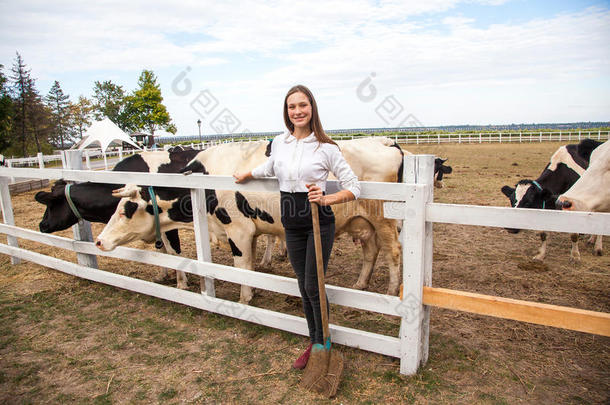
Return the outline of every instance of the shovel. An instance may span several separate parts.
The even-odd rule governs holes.
[[[314,344],[301,381],[301,386],[330,398],[336,395],[340,377],[343,370],[343,358],[340,352],[336,350],[331,350],[331,341],[330,337],[327,304],[325,289],[324,272],[319,220],[317,203],[312,203],[311,205],[317,273],[324,344]]]

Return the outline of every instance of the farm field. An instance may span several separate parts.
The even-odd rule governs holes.
[[[307,344],[306,338],[72,277],[27,261],[11,267],[9,257],[1,255],[0,266],[0,403],[282,403],[455,403],[508,404],[607,403],[610,397],[610,338],[435,308],[431,311],[430,361],[414,376],[401,376],[397,359],[340,346],[346,365],[336,399],[326,401],[298,387],[301,373],[289,367]],[[580,238],[581,262],[571,262],[569,234],[551,234],[547,258],[543,264],[532,260],[540,244],[536,231],[525,231],[513,236],[498,228],[434,224],[433,286],[606,312],[610,312],[610,241],[607,236],[602,258],[593,256],[584,236]],[[455,144],[402,146],[412,152],[434,154],[448,159],[454,173],[445,176],[445,189],[435,189],[435,202],[500,206],[508,206],[508,200],[499,190],[504,185],[512,186],[522,178],[536,178],[560,143],[525,144]],[[346,235],[336,241],[328,272],[328,283],[348,287],[356,282],[361,262],[361,252]],[[397,336],[399,318],[331,305],[332,323]],[[34,191],[13,196],[16,225],[35,230],[45,209],[33,200]],[[300,299],[258,290],[250,305],[301,315]],[[151,281],[157,269],[99,256],[100,268]],[[368,290],[383,293],[388,284],[387,264],[379,261]],[[19,246],[76,262],[76,254],[21,240]],[[272,268],[256,270],[292,277],[290,263],[275,255]],[[217,296],[237,301],[240,286],[217,281]],[[181,231],[183,251],[187,257],[196,257],[193,232]],[[213,262],[232,265],[230,252],[213,250]],[[192,291],[197,291],[197,279],[189,278]],[[102,230],[101,224],[93,224],[94,236]],[[140,242],[130,246],[152,249]],[[60,234],[71,238],[71,229]]]

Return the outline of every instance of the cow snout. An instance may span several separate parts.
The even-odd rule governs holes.
[[[105,245],[102,240],[98,238],[97,240],[96,238],[95,246],[99,249],[103,251],[108,251],[113,249],[108,249]]]
[[[48,223],[44,222],[40,222],[39,224],[39,228],[42,233],[50,233],[49,231],[49,227]]]
[[[570,200],[563,198],[561,198],[557,200],[556,204],[557,208],[564,210],[569,210],[573,208],[573,204]]]

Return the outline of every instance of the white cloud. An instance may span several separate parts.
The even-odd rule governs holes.
[[[66,1],[47,4],[20,2],[2,4],[0,62],[10,66],[16,50],[20,51],[36,77],[49,77],[59,73],[96,71],[129,72],[135,76],[144,68],[175,70],[176,75],[187,66],[193,67],[188,76],[195,88],[189,96],[179,97],[171,92],[171,78],[164,77],[163,85],[166,101],[181,131],[191,132],[196,117],[188,105],[197,90],[208,87],[253,130],[269,130],[282,123],[274,115],[286,89],[299,81],[317,89],[320,104],[328,108],[330,127],[375,126],[381,123],[370,106],[355,98],[355,87],[373,71],[377,74],[374,83],[382,94],[394,94],[407,104],[416,104],[428,121],[449,123],[458,117],[435,106],[446,105],[442,99],[459,100],[464,93],[484,97],[513,88],[526,89],[540,83],[579,90],[574,84],[583,80],[610,77],[610,10],[590,7],[577,13],[554,15],[519,24],[509,23],[482,26],[480,21],[458,14],[441,18],[436,26],[429,23],[436,14],[459,8],[460,0],[400,1],[333,0],[317,3],[278,0],[263,5],[253,1],[237,2],[210,2],[184,1],[174,5],[156,1],[79,3]],[[610,104],[607,96],[598,96],[596,103],[607,108]],[[504,1],[480,0],[480,4],[498,5]],[[517,113],[519,102],[508,103]],[[428,94],[436,94],[439,100],[429,99]],[[238,70],[238,77],[226,77]],[[482,121],[490,111],[480,113]],[[418,103],[411,102],[419,94]]]

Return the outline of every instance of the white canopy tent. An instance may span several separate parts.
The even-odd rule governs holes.
[[[128,143],[137,148],[141,149],[132,139],[107,117],[102,120],[94,122],[86,131],[82,139],[72,147],[73,149],[77,148],[81,150],[95,142],[99,142],[102,151],[105,151],[111,143],[116,142],[120,143],[124,142]]]
[[[133,146],[138,149],[141,149],[131,138],[114,123],[107,117],[102,120],[94,122],[86,131],[82,139],[70,148],[82,150],[88,146],[95,142],[99,143],[104,157],[105,165],[107,169],[106,150],[112,143],[120,143],[125,142]]]

